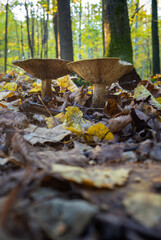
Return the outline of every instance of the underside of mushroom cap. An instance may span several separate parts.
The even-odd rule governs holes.
[[[119,78],[133,70],[133,65],[130,63],[123,61],[122,61],[118,58],[98,58],[96,59],[91,59],[83,60],[72,62],[67,64],[67,66],[71,72],[74,72],[90,83],[99,83],[107,85],[109,85],[114,82],[116,82]]]
[[[23,69],[28,73],[37,78],[42,79],[40,80],[55,79],[61,77],[70,73],[71,73],[69,69],[67,67],[67,63],[71,62],[67,60],[57,59],[38,59],[34,58],[36,59],[30,59],[22,61],[13,61],[12,63],[17,66]]]

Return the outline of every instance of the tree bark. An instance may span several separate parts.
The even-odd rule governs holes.
[[[28,8],[28,7],[26,2],[25,0],[25,4],[26,16],[26,20],[27,28],[28,42],[30,52],[32,59],[34,57],[32,43],[30,35],[29,19]]]
[[[70,7],[70,0],[58,0],[58,22],[59,26],[58,30],[59,32],[58,34],[60,38],[60,41],[57,43],[60,44],[60,55],[62,59],[70,60],[73,61],[73,48],[72,33],[71,24]]]
[[[57,14],[56,12],[53,16],[53,27],[55,39],[56,46],[55,44],[56,56],[57,59],[58,57],[58,38],[57,34],[58,36],[57,25],[58,25],[57,20]]]
[[[4,71],[6,74],[7,68],[7,59],[8,45],[8,2],[7,0],[6,7],[6,13],[5,28],[5,52],[4,67]]]
[[[21,56],[23,60],[25,57],[24,50],[24,46],[23,33],[23,24],[21,20]]]
[[[157,5],[157,0],[152,0],[152,54],[153,70],[153,75],[158,74],[156,73],[160,73],[160,62],[159,49],[159,45],[158,28],[158,22]]]
[[[121,58],[121,59],[132,63],[133,60],[132,47],[129,22],[127,6],[126,0],[102,0],[103,6],[103,34],[104,52],[106,57],[117,57]]]

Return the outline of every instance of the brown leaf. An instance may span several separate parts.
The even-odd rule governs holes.
[[[112,133],[118,132],[124,129],[128,124],[132,122],[132,119],[130,114],[126,115],[123,115],[115,118],[111,118],[109,121],[109,123],[108,127]]]
[[[19,112],[15,112],[5,109],[0,109],[0,124],[3,125],[12,127],[16,126],[21,127],[27,127],[29,123],[29,120],[27,118],[23,113]]]

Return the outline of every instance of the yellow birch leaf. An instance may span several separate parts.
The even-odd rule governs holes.
[[[17,87],[17,84],[14,82],[9,82],[11,83],[6,83],[0,91],[7,90],[12,91],[16,91]]]
[[[66,89],[71,90],[69,91],[74,92],[78,90],[78,88],[72,80],[71,80],[69,75],[67,75],[63,77],[57,79],[58,83],[58,87],[59,86],[61,87],[61,91],[59,92],[65,92]]]
[[[62,112],[54,116],[55,120],[56,119],[61,123],[63,123],[65,119],[65,114],[66,113]]]
[[[94,139],[92,138],[96,136],[97,137],[100,139],[105,140],[111,140],[113,139],[113,135],[111,131],[102,123],[98,123],[96,124],[95,124],[89,127],[85,135],[86,136],[84,136],[88,143],[89,142],[93,142]]]
[[[33,88],[28,92],[33,93],[41,92],[41,83],[36,83],[36,82],[32,84]]]
[[[32,85],[34,87],[28,92],[33,93],[41,92],[41,85],[42,87],[41,83],[34,82]],[[55,90],[52,86],[52,91],[56,91]]]
[[[82,128],[81,124],[85,122],[84,121],[82,117],[83,116],[83,112],[77,107],[70,106],[66,108],[65,120],[63,124],[63,127],[65,127],[65,129],[69,130],[74,133],[79,135],[80,134],[81,134],[85,131]]]
[[[50,129],[51,129],[55,127],[56,125],[56,124],[53,117],[47,117],[43,115],[43,119],[44,119],[49,130]]]
[[[131,170],[123,168],[116,169],[102,168],[96,168],[92,167],[87,169],[79,167],[63,165],[64,164],[53,164],[52,163],[51,168],[52,173],[58,174],[63,178],[70,181],[80,184],[84,184],[90,186],[98,188],[102,188],[113,189],[117,186],[121,186],[124,185],[128,178]]]

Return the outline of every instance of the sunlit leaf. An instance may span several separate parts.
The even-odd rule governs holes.
[[[91,142],[93,141],[95,136],[99,138],[99,139],[106,140],[111,140],[113,139],[113,135],[109,129],[102,123],[99,123],[95,124],[89,127],[85,135],[85,140],[86,138],[87,142]]]
[[[158,109],[161,110],[161,105],[153,96],[143,85],[141,85],[135,89],[134,94],[134,98],[139,101],[149,97],[150,95],[150,103]]]
[[[31,92],[32,94],[32,92],[36,93],[37,92],[41,92],[41,83],[36,83],[36,82],[32,84],[33,88],[28,92]]]
[[[61,92],[63,92],[67,89],[71,91],[72,92],[76,92],[74,91],[78,90],[78,88],[72,80],[71,80],[69,75],[67,75],[63,77],[57,79],[58,83],[58,87],[59,85],[61,88]]]
[[[9,82],[11,83],[7,83],[3,86],[2,90],[1,88],[0,91],[7,90],[12,91],[16,91],[17,87],[17,84],[14,82]]]
[[[85,131],[82,128],[81,124],[83,124],[85,122],[82,117],[83,117],[83,112],[77,107],[70,106],[66,108],[65,120],[63,124],[64,127],[74,133],[79,135],[80,134],[81,134]]]

